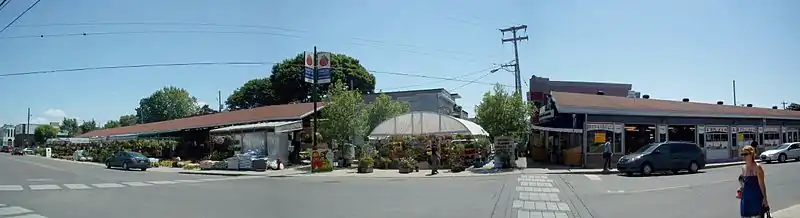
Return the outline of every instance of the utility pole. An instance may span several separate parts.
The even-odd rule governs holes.
[[[222,112],[223,110],[223,106],[221,98],[221,90],[218,90],[218,112]]]
[[[736,92],[736,83],[734,79],[733,82],[733,105],[735,106],[737,105]]]
[[[28,129],[30,128],[30,119],[32,115],[31,114],[30,108],[27,108],[27,122],[25,127],[23,131],[25,135],[26,134],[30,134],[29,133]]]
[[[785,101],[781,102],[781,103],[783,106],[784,111],[786,109],[786,105],[790,103]]]
[[[502,38],[502,43],[511,42],[514,47],[514,54],[515,56],[514,63],[512,64],[503,65],[503,67],[510,66],[515,66],[515,86],[516,90],[521,96],[523,95],[521,86],[520,69],[519,65],[518,46],[518,41],[528,40],[528,36],[518,36],[517,31],[522,30],[526,32],[527,25],[522,25],[518,26],[514,26],[500,30],[504,37],[506,32],[512,32],[512,38]],[[522,96],[523,100],[526,98]]]

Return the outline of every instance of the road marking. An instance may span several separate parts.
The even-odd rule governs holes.
[[[596,175],[585,174],[585,176],[589,179],[594,181],[598,181],[602,180],[600,176]]]
[[[101,183],[99,184],[91,184],[94,186],[100,188],[116,188],[127,187],[125,186],[120,184],[114,183]]]
[[[792,215],[795,215],[800,214],[800,204],[796,204],[787,208],[774,212],[771,213],[772,216],[777,218],[784,217],[792,217]]]
[[[33,190],[58,190],[62,188],[57,185],[47,184],[43,185],[29,185],[30,189]]]
[[[20,185],[0,185],[0,191],[21,191],[25,189]]]
[[[8,205],[5,204],[0,204],[0,207],[4,207]]]
[[[699,184],[686,185],[667,187],[649,189],[635,190],[628,190],[630,191],[622,190],[609,190],[606,192],[611,193],[640,193],[649,192],[662,191],[676,189],[681,189],[694,187],[704,185],[718,184],[719,183],[730,182],[737,181],[736,179],[732,180],[728,179],[730,180],[722,180]]]
[[[534,187],[530,187],[518,186],[520,187],[516,187],[516,190],[521,192],[522,191],[530,192],[545,193],[557,193],[561,191],[557,188],[544,188]]]
[[[142,182],[123,182],[121,183],[129,186],[137,187],[146,186],[152,186],[152,184],[150,184]]]
[[[4,207],[0,208],[0,215],[6,216],[10,215],[14,215],[27,213],[34,212],[30,210],[25,208],[14,206],[12,207]]]
[[[519,199],[523,200],[534,201],[546,201],[557,202],[561,200],[558,194],[550,193],[544,193],[524,192],[519,192]]]
[[[34,162],[28,161],[23,160],[14,158],[10,158],[10,160],[29,164],[53,170],[58,171],[67,172],[67,170],[66,170],[48,165],[43,164]]]
[[[6,217],[9,218],[47,218],[47,217],[37,214],[28,214],[26,215],[16,216],[10,217]]]
[[[29,179],[26,181],[35,182],[40,182],[53,181],[53,179],[41,178],[37,178],[39,179]]]
[[[84,184],[65,184],[63,185],[69,189],[77,190],[82,189],[90,189],[92,188]]]
[[[157,185],[166,184],[175,184],[178,182],[170,181],[148,181],[148,183],[157,184]]]
[[[203,181],[193,180],[175,180],[175,182],[182,183],[198,183]]]

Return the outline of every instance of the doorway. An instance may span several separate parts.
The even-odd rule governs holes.
[[[624,128],[625,128],[625,140],[624,138],[625,149],[624,153],[627,154],[632,153],[636,151],[647,144],[656,142],[656,125],[634,124],[626,124]]]
[[[696,136],[697,133],[695,125],[669,125],[669,141],[679,141],[697,143]]]

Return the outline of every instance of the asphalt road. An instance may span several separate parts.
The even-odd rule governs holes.
[[[575,194],[586,207],[593,217],[598,218],[636,217],[660,218],[688,217],[703,218],[722,218],[739,217],[739,201],[735,197],[735,191],[739,186],[737,178],[741,171],[741,166],[729,167],[704,170],[698,174],[661,175],[648,177],[630,177],[619,175],[559,175],[570,186]],[[800,203],[800,161],[781,164],[765,164],[767,188],[772,211],[777,211]]]
[[[490,177],[455,178],[420,178],[398,179],[297,177],[289,178],[193,176],[172,173],[108,170],[101,166],[71,163],[32,157],[13,157],[0,153],[0,217],[25,216],[20,218],[89,218],[168,217],[172,218],[191,217],[328,217],[332,218],[387,217],[438,217],[467,217],[494,218],[515,216],[511,204],[517,195],[518,175]],[[23,185],[23,190],[4,189],[18,184]]]

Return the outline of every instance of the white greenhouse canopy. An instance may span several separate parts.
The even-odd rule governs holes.
[[[430,112],[420,111],[416,111],[397,116],[389,119],[381,123],[370,133],[369,137],[377,137],[395,135],[423,135],[432,134],[436,135],[455,134],[478,135],[488,136],[489,134],[480,126],[473,122],[447,115]]]

